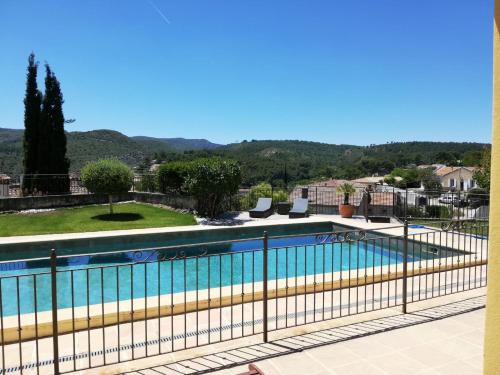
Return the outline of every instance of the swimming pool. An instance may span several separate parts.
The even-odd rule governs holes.
[[[151,250],[75,256],[61,258],[58,262],[57,284],[58,288],[58,308],[75,307],[175,293],[263,281],[263,255],[261,239],[249,239],[237,242],[219,243],[209,246],[192,245],[177,252],[171,249],[161,252]],[[401,239],[391,239],[369,240],[339,243],[323,242],[324,238],[308,234],[298,236],[270,239],[268,254],[268,279],[272,280],[348,270],[383,267],[389,265],[396,267],[403,259]],[[51,280],[48,260],[24,261],[5,264],[0,272],[1,314],[6,316],[51,310]],[[408,262],[424,257],[433,256],[421,250],[409,254]]]

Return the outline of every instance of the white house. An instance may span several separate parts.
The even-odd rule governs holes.
[[[439,179],[443,188],[453,190],[462,191],[466,191],[472,188],[476,187],[476,183],[473,178],[474,173],[476,169],[475,167],[442,167],[437,169],[434,173]]]

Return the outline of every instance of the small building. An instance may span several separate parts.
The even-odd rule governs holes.
[[[371,177],[366,177],[355,179],[350,182],[356,185],[363,185],[368,186],[368,185],[372,186],[385,183],[384,182],[384,176],[369,176]]]
[[[0,173],[0,197],[8,197],[9,195],[9,190],[11,179],[9,176]]]
[[[439,179],[441,184],[444,189],[462,191],[466,191],[472,188],[476,187],[476,183],[473,178],[474,173],[476,169],[475,167],[444,167],[437,169],[434,173]]]
[[[322,187],[337,188],[341,185],[347,182],[349,182],[348,180],[340,179],[330,179],[328,180],[317,182],[311,185],[311,186],[318,187]]]

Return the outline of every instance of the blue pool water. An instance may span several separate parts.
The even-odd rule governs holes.
[[[263,259],[262,240],[240,242],[208,248],[208,254],[202,257],[171,259],[175,253],[166,254],[167,260],[156,261],[156,252],[132,252],[110,255],[82,256],[62,259],[57,268],[58,308],[76,307],[136,298],[188,291],[262,281],[263,277],[262,267]],[[371,268],[390,264],[395,266],[403,261],[403,255],[397,248],[396,241],[392,241],[390,248],[378,246],[372,241],[349,244],[332,243],[320,244],[314,235],[271,240],[268,255],[268,276],[270,280],[333,272],[341,270]],[[35,312],[35,282],[36,286],[36,312],[46,311],[51,309],[51,288],[48,264],[44,261],[33,262],[25,261],[4,266],[0,273],[1,313],[5,316]],[[193,247],[186,250],[187,256],[201,253],[207,250]],[[386,239],[383,245],[388,246]],[[415,260],[410,256],[409,261]],[[17,277],[7,276],[24,275]],[[258,251],[245,251],[254,249]]]

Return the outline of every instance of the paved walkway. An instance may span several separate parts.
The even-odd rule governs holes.
[[[256,362],[259,367],[266,375],[281,374],[303,374],[318,375],[322,374],[349,375],[423,374],[428,375],[467,375],[482,374],[482,367],[484,308],[470,312],[440,320],[383,333],[336,344],[306,350],[302,352]],[[245,371],[244,365],[236,368],[216,372],[213,374],[238,374]]]
[[[251,344],[154,367],[135,371],[130,375],[191,374],[212,373],[221,375],[240,374],[246,371],[248,363],[255,363],[266,375],[303,374],[352,375],[423,374],[478,375],[482,373],[482,361],[484,326],[484,313],[485,295],[481,295],[474,297],[438,306],[418,309],[405,315],[393,311],[391,315],[379,318],[274,340],[267,344]]]

